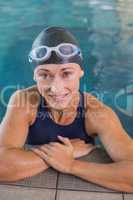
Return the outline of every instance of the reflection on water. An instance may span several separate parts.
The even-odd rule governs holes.
[[[33,39],[37,33],[39,33],[42,28],[49,25],[59,25],[69,27],[79,39],[84,55],[86,71],[87,73],[82,82],[81,87],[88,91],[92,90],[101,95],[103,101],[116,110],[128,132],[133,135],[133,129],[132,125],[133,121],[133,93],[131,92],[133,87],[133,0],[127,0],[69,0],[65,1],[65,0],[60,1],[56,0],[52,2],[42,0],[38,1],[34,0],[28,1],[24,0],[20,2],[16,0],[8,1],[1,0],[0,5],[0,62],[0,86],[2,87],[13,84],[14,85],[27,86],[33,83],[31,70],[28,71],[29,65],[26,59]],[[2,117],[6,109],[1,106],[2,111],[1,111],[0,116]],[[7,93],[8,99],[13,90]]]
[[[118,92],[115,96],[115,99],[114,100],[116,108],[117,108],[123,113],[127,116],[129,117],[133,117],[133,85],[128,85],[127,87],[122,89],[119,91]]]
[[[103,100],[103,95],[101,96],[103,101],[113,107],[116,111],[120,117],[124,125],[127,129],[129,133],[133,135],[133,129],[132,125],[133,121],[133,3],[131,0],[125,1],[120,0],[116,1],[106,1],[103,6],[103,1],[95,1],[94,4],[90,1],[93,11],[93,23],[94,31],[88,39],[93,43],[93,48],[91,52],[91,58],[97,58],[95,65],[93,69],[93,80],[95,80],[95,84],[93,84],[93,89],[99,93],[105,94]],[[107,8],[108,12],[104,12]],[[98,6],[99,9],[97,13]]]

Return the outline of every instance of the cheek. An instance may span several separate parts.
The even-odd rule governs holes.
[[[46,91],[48,87],[46,87],[48,86],[37,82],[37,87],[41,95],[43,96],[45,91]]]
[[[76,89],[76,92],[79,88],[79,82],[80,84],[79,79],[75,79],[75,80],[67,82],[66,87],[70,88],[70,89],[75,91]]]

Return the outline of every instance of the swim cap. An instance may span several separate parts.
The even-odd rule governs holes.
[[[82,68],[82,56],[81,51],[79,47],[79,44],[76,39],[67,29],[60,27],[49,27],[45,29],[37,36],[37,37],[33,43],[32,46],[32,51],[35,49],[45,46],[50,47],[56,47],[61,44],[71,44],[75,46],[80,51],[73,56],[71,56],[66,58],[56,55],[58,54],[54,51],[52,51],[50,56],[49,58],[45,60],[33,59],[30,61],[33,63],[37,66],[37,65],[46,64],[55,64],[72,63],[76,63],[80,65]]]

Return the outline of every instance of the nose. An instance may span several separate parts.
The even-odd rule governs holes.
[[[63,82],[62,81],[59,76],[55,76],[50,85],[50,91],[54,93],[58,93],[58,94],[63,90],[64,86]]]

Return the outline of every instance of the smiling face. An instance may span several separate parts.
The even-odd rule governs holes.
[[[64,64],[46,64],[37,66],[35,70],[34,71],[34,79],[36,80],[38,89],[40,93],[45,99],[48,105],[52,108],[59,110],[61,110],[68,107],[73,98],[79,93],[79,87],[80,79],[83,75],[84,73],[80,66],[78,64],[74,63],[68,63]]]

